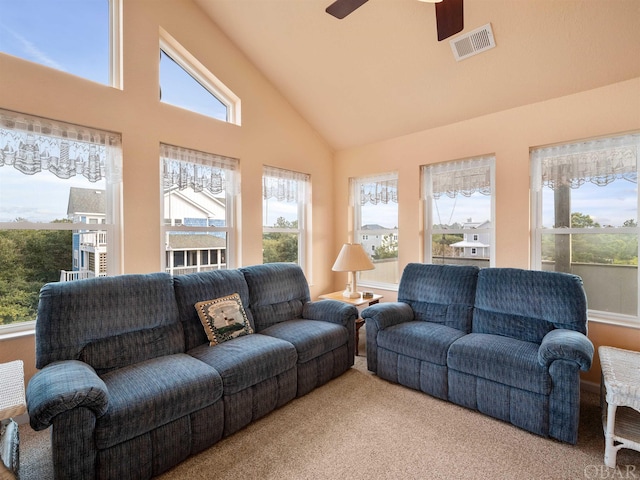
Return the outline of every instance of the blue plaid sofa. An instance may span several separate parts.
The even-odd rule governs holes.
[[[368,369],[380,377],[481,412],[537,434],[573,444],[577,442],[580,400],[580,370],[590,370],[594,348],[587,336],[587,303],[581,279],[571,274],[504,268],[479,269],[471,266],[409,264],[404,270],[399,287],[397,302],[382,303],[369,307],[361,312],[366,324]]]
[[[337,301],[310,302],[309,286],[300,267],[292,264],[264,264],[232,270],[222,270],[171,277],[167,274],[124,275],[45,285],[41,290],[36,327],[36,365],[39,370],[27,386],[27,401],[31,427],[39,431],[52,425],[51,436],[55,477],[61,479],[148,479],[159,474],[297,397],[305,394],[349,369],[354,364],[356,308]],[[238,293],[254,332],[211,346],[194,304]]]

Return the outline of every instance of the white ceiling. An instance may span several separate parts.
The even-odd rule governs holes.
[[[491,22],[497,47],[459,62],[455,60],[448,40],[437,42],[434,5],[413,0],[371,0],[341,21],[323,11],[333,0],[195,0],[201,7],[336,151],[452,123],[482,115],[598,87],[640,76],[640,0],[464,0],[465,27],[463,34]]]

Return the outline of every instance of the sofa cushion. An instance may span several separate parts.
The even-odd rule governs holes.
[[[411,263],[406,266],[403,272],[398,291],[398,301],[409,304],[414,312],[414,319],[424,321],[442,324],[467,333],[471,331],[471,325],[477,278],[479,269],[473,266],[441,265]]]
[[[251,312],[254,319],[255,330],[259,332],[265,328],[280,322],[302,317],[303,305],[311,300],[307,281],[302,270],[298,265],[290,263],[272,263],[241,268],[247,283],[250,295],[250,303],[248,308]]]
[[[90,343],[96,344],[101,340],[111,341],[113,336],[120,336],[118,348],[129,351],[149,342],[149,336],[141,339],[137,336],[150,329],[178,324],[178,311],[174,294],[172,277],[165,273],[144,274],[134,274],[95,278],[80,281],[48,283],[41,288],[36,327],[36,366],[40,369],[54,361],[79,359],[81,352]],[[137,360],[144,360],[147,354],[152,357],[176,353],[176,345],[173,341],[156,343],[156,348],[146,349],[138,354]],[[171,335],[183,336],[181,332],[172,329]],[[105,350],[110,350],[113,346],[109,343]],[[117,365],[106,365],[102,363],[103,368]],[[180,351],[185,352],[182,345]]]
[[[296,349],[291,343],[272,337],[260,334],[254,334],[236,338],[213,347],[206,345],[201,345],[189,351],[190,355],[215,368],[222,378],[225,396],[234,394],[295,367],[297,359]]]
[[[262,334],[278,338],[286,341],[294,345],[296,349],[298,357],[298,363],[304,363],[310,360],[318,357],[343,345],[347,344],[349,335],[347,328],[341,325],[323,321],[297,319],[279,323],[260,331]]]
[[[448,348],[453,342],[465,335],[461,331],[441,324],[419,321],[413,321],[391,326],[378,332],[377,342],[379,347],[405,356],[439,365],[446,365]]]
[[[97,449],[104,449],[133,438],[212,404],[222,397],[222,379],[214,368],[186,354],[176,354],[157,358],[112,371],[101,376],[109,392],[109,407],[106,413],[96,420],[95,437]]]
[[[540,394],[548,395],[551,388],[551,379],[547,369],[538,363],[538,344],[497,335],[472,333],[464,336],[454,342],[449,348],[447,362],[449,368],[463,373],[501,383],[505,385]]]
[[[196,303],[195,307],[209,341],[209,345],[213,346],[240,336],[252,334],[253,330],[250,325],[241,300],[239,294],[235,294],[211,300],[203,301]]]
[[[161,356],[184,352],[184,339],[180,322],[172,324],[130,332],[89,342],[80,353],[79,360],[93,366],[98,374],[102,374],[114,369],[121,368],[125,366]]]
[[[488,268],[480,271],[478,278],[472,332],[501,335],[529,342],[540,343],[546,334],[556,328],[572,329],[586,335],[587,323],[587,303],[581,279],[577,276],[558,272],[523,270],[512,268]]]
[[[237,293],[240,297],[250,324],[255,329],[251,312],[246,308],[249,304],[249,292],[244,276],[239,270],[218,270],[174,276],[175,297],[177,302],[179,317],[183,325],[185,340],[185,350],[189,350],[208,341],[197,312],[194,306],[197,302],[213,299]]]

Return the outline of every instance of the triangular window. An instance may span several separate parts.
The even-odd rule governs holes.
[[[163,32],[160,43],[160,98],[162,102],[176,106],[230,123],[240,124],[239,119],[240,100],[223,84],[199,62],[171,37]]]

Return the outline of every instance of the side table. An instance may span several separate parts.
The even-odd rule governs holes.
[[[19,432],[17,423],[10,418],[26,413],[26,406],[24,384],[24,373],[22,360],[0,364],[0,480],[13,480],[19,477]]]
[[[362,292],[358,298],[348,298],[343,296],[341,291],[320,295],[319,298],[326,299],[337,300],[357,307],[369,306],[378,303],[384,296],[376,294],[369,298],[363,298]],[[355,353],[357,357],[359,354],[359,331],[365,322],[360,316],[356,321],[355,344]]]
[[[605,438],[605,447],[604,462],[606,466],[612,468],[616,468],[616,457],[619,449],[626,448],[640,451],[640,352],[636,352],[612,347],[600,346],[598,350],[602,369],[601,396],[602,415]]]

